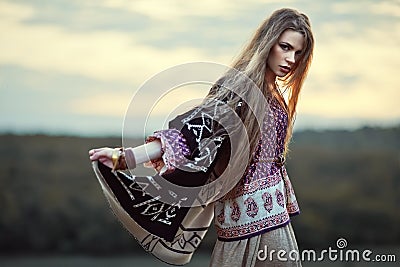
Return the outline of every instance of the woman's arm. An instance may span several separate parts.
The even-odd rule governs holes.
[[[147,144],[132,148],[127,148],[123,150],[124,156],[122,159],[125,159],[126,166],[132,169],[136,167],[138,163],[139,164],[147,162],[152,160],[161,159],[162,153],[162,148],[161,143],[159,139],[155,139]],[[120,152],[120,148],[115,148],[103,147],[105,148],[91,149],[89,152],[89,156],[90,160],[95,161],[99,161],[110,168],[114,168],[113,154]]]

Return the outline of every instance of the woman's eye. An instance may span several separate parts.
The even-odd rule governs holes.
[[[285,44],[280,44],[280,47],[285,51],[289,50],[289,46]]]

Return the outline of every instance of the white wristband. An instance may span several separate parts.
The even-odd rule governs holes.
[[[132,150],[128,152],[132,152],[133,156],[131,153],[126,153],[126,159],[129,168],[133,168],[138,164],[144,163],[155,159],[161,158],[162,154],[161,149],[162,151],[162,146],[160,141],[161,140],[157,139],[156,140],[140,146],[132,148],[126,148],[125,151],[130,150]],[[134,165],[133,163],[129,164],[130,162],[134,162]],[[135,157],[134,158],[130,158],[131,156]]]

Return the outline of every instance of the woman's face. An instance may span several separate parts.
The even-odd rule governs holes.
[[[279,38],[277,43],[272,47],[267,61],[267,74],[282,77],[286,76],[289,73],[295,68],[296,64],[300,57],[304,44],[304,36],[300,33],[290,29],[288,29],[283,32]]]

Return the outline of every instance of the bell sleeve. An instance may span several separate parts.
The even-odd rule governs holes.
[[[155,138],[161,139],[162,149],[162,158],[165,164],[161,172],[151,176],[138,176],[123,172],[114,172],[109,168],[99,162],[93,162],[93,168],[105,196],[113,212],[123,225],[137,240],[144,249],[162,261],[176,265],[182,265],[188,263],[204,237],[213,219],[213,203],[209,204],[202,199],[201,193],[197,188],[208,183],[213,178],[214,168],[220,155],[226,154],[225,148],[229,141],[223,128],[219,126],[215,119],[215,114],[223,115],[217,104],[212,110],[207,110],[196,108],[178,116],[169,123],[169,129],[156,132],[147,139],[148,143]],[[192,194],[187,194],[186,190],[181,191],[178,187],[193,188]],[[197,205],[191,205],[196,202],[205,204]]]

